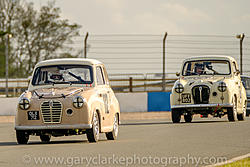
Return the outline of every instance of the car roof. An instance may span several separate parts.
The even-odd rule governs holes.
[[[196,56],[185,59],[184,61],[201,60],[204,59],[208,59],[223,60],[227,60],[236,61],[233,57],[224,55],[204,55],[202,56]]]
[[[91,59],[79,58],[64,58],[60,59],[53,59],[42,61],[38,63],[37,63],[35,67],[50,65],[65,64],[71,64],[88,65],[92,65],[103,64],[103,63],[95,59]]]

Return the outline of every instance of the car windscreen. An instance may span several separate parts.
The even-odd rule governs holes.
[[[231,74],[231,70],[229,61],[223,60],[199,60],[194,61],[186,61],[183,67],[182,74],[184,76],[201,75],[229,75]]]
[[[32,81],[32,85],[41,85],[60,84],[92,84],[93,82],[93,78],[92,67],[87,65],[53,65],[51,66],[43,66],[36,68],[33,77]]]
[[[245,77],[241,77],[242,82],[246,90],[250,90],[250,78]]]

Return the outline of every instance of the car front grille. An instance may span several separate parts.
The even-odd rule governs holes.
[[[209,87],[205,85],[197,85],[199,86],[195,86],[192,88],[192,92],[194,103],[195,104],[207,104],[209,103],[209,99],[210,91]]]
[[[48,101],[44,101],[41,105],[41,111],[43,118],[44,123],[60,123],[61,121],[62,110],[62,106],[61,102],[57,101],[52,100]]]

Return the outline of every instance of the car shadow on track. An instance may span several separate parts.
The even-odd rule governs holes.
[[[203,123],[221,123],[230,122],[226,120],[210,120],[198,121],[194,121],[196,120],[192,121],[191,123],[180,122],[186,124],[198,123],[196,124]]]
[[[119,126],[123,126],[138,125],[152,125],[167,124],[172,124],[172,122],[132,122],[130,123],[123,123]]]
[[[17,142],[0,142],[0,147],[3,146],[10,146],[25,145],[44,145],[59,144],[71,144],[76,143],[81,144],[79,143],[84,143],[93,144],[91,143],[90,143],[86,140],[61,140],[59,141],[53,141],[47,142],[35,141],[31,141],[27,143],[29,144],[17,144]],[[97,142],[103,142],[108,140],[100,140]]]
[[[195,120],[190,123],[182,122],[178,123],[166,122],[135,122],[123,123],[119,126],[129,126],[133,125],[131,126],[136,125],[153,125],[168,124],[178,125],[179,123],[179,125],[188,124],[201,124],[216,123],[224,123],[229,121],[225,120],[197,120],[197,121]]]

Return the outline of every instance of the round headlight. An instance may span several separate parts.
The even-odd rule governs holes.
[[[218,90],[221,92],[225,92],[227,88],[227,86],[225,82],[220,82],[218,86]]]
[[[29,99],[25,98],[22,98],[19,102],[19,108],[23,110],[25,110],[29,109],[30,105],[30,103]]]
[[[73,101],[73,106],[76,108],[81,108],[82,107],[84,103],[84,99],[82,97],[78,96],[74,98]]]
[[[184,90],[184,88],[182,84],[180,83],[178,83],[175,87],[175,91],[178,93],[182,93]]]

